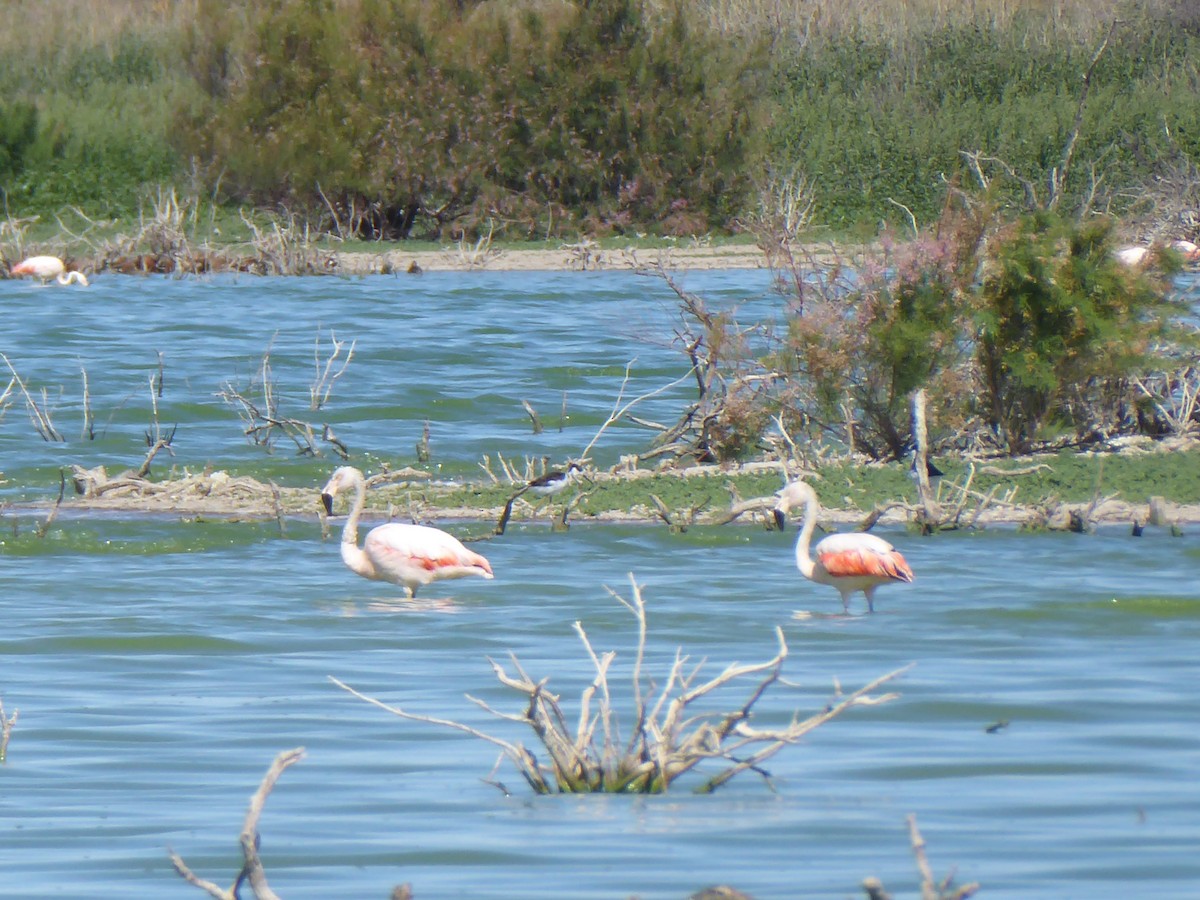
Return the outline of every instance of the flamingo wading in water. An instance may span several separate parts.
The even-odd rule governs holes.
[[[15,277],[24,276],[36,277],[44,286],[53,280],[62,285],[67,285],[76,282],[86,287],[90,284],[83,273],[76,271],[67,272],[62,260],[54,256],[34,256],[23,260],[10,270],[10,274]]]
[[[432,527],[412,524],[390,523],[377,526],[369,531],[362,547],[358,547],[357,526],[365,504],[366,485],[363,473],[356,468],[347,466],[336,470],[322,491],[321,498],[327,513],[332,514],[334,498],[341,492],[353,489],[354,495],[350,513],[344,527],[340,546],[342,559],[348,568],[364,578],[384,581],[403,586],[412,599],[418,588],[439,580],[476,576],[492,580],[493,572],[487,559],[469,549],[447,532]]]
[[[869,612],[874,612],[873,603],[874,592],[878,586],[891,582],[911,583],[914,579],[913,572],[901,554],[888,542],[876,536],[864,533],[833,534],[821,540],[815,547],[816,559],[810,557],[810,543],[816,524],[819,506],[815,491],[804,481],[789,483],[779,494],[779,500],[774,510],[775,519],[781,530],[785,527],[787,513],[796,505],[803,504],[804,508],[802,526],[795,547],[796,564],[801,573],[812,582],[834,586],[841,594],[844,610],[848,615],[850,596],[859,590],[865,594]]]

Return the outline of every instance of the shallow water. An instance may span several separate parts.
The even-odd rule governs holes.
[[[40,513],[0,520],[3,622],[0,632],[0,697],[20,714],[0,777],[0,896],[197,896],[169,867],[168,847],[204,877],[229,885],[240,861],[236,842],[247,800],[278,751],[303,745],[308,756],[283,774],[260,821],[270,884],[284,897],[385,897],[394,884],[411,881],[418,897],[681,898],[707,884],[726,882],[761,898],[858,896],[861,878],[875,874],[897,895],[916,894],[904,817],[917,815],[935,871],[982,882],[986,898],[1193,898],[1200,889],[1200,706],[1195,648],[1200,637],[1200,534],[1104,529],[1095,535],[949,534],[930,539],[884,531],[907,554],[918,581],[880,590],[875,616],[839,617],[837,593],[802,581],[792,564],[791,537],[745,525],[670,533],[661,527],[576,525],[565,535],[537,522],[475,547],[491,559],[497,579],[441,583],[407,604],[396,589],[355,578],[313,521],[234,523],[155,517],[64,515],[43,539],[32,532]],[[679,354],[641,338],[671,325],[671,297],[655,282],[626,275],[577,273],[403,278],[176,281],[101,277],[87,293],[4,283],[6,353],[31,387],[64,385],[53,397],[66,444],[42,443],[17,402],[0,418],[0,464],[7,496],[54,496],[62,464],[136,465],[150,418],[149,377],[164,353],[163,423],[179,422],[173,466],[197,470],[206,464],[318,486],[332,463],[244,444],[235,414],[214,396],[223,380],[252,372],[271,340],[273,371],[297,415],[305,414],[317,326],[359,343],[346,377],[336,385],[328,420],[362,460],[409,461],[423,421],[430,418],[435,459],[451,474],[475,474],[482,453],[562,459],[596,434],[634,357],[633,396],[679,377]],[[487,661],[515,654],[534,677],[549,675],[570,715],[592,672],[571,624],[580,621],[598,651],[616,649],[615,702],[626,709],[634,623],[605,587],[628,597],[630,572],[642,586],[651,619],[648,675],[661,683],[678,647],[714,674],[727,663],[769,659],[781,625],[790,648],[785,679],[758,704],[758,722],[776,724],[903,665],[894,703],[852,710],[770,761],[771,784],[745,774],[709,797],[680,788],[663,797],[535,797],[483,740],[394,717],[335,688],[329,675],[411,712],[456,719],[509,740],[534,741],[514,724],[492,718],[464,694],[516,714],[520,702],[497,684]],[[764,275],[720,272],[688,283],[718,304],[749,296],[755,315],[771,309]],[[603,463],[640,446],[645,433],[623,426],[606,435],[597,455]],[[82,365],[103,440],[80,440]],[[688,392],[685,384],[648,403],[647,418],[668,418]],[[534,437],[519,400],[538,407],[549,427]],[[570,418],[556,429],[564,390]]]

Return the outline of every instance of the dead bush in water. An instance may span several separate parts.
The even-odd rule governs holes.
[[[307,224],[298,221],[295,216],[290,215],[286,218],[272,217],[268,227],[263,227],[243,213],[241,218],[250,233],[255,255],[245,267],[254,274],[271,275],[306,275],[329,274],[337,270],[336,255],[316,246],[316,236]]]
[[[326,442],[340,458],[349,459],[348,448],[333,432],[328,424],[321,425],[319,434],[314,423],[284,415],[280,409],[280,399],[271,364],[271,345],[268,345],[253,376],[246,387],[228,380],[216,396],[235,409],[244,426],[243,433],[251,443],[265,448],[268,453],[273,453],[276,437],[280,432],[294,442],[299,455],[318,457],[322,455],[318,440]],[[334,383],[345,373],[353,355],[353,342],[345,358],[338,364],[338,359],[344,348],[345,341],[338,342],[331,331],[332,351],[323,368],[319,357],[320,335],[319,329],[313,354],[317,372],[309,389],[310,407],[314,412],[322,409],[332,393]]]
[[[511,742],[455,721],[410,713],[360,693],[334,677],[330,680],[349,693],[405,719],[429,723],[462,731],[496,745],[536,793],[664,793],[680,777],[712,761],[723,767],[696,787],[699,794],[712,792],[743,771],[752,771],[769,781],[763,762],[853,706],[879,704],[895,699],[896,694],[871,695],[871,691],[900,674],[904,669],[893,671],[846,695],[840,694],[820,711],[803,718],[797,714],[784,726],[756,728],[751,724],[756,703],[778,682],[789,651],[781,628],[776,628],[778,651],[767,661],[743,665],[731,664],[709,680],[700,680],[703,662],[694,664],[678,650],[660,690],[644,681],[648,619],[640,588],[631,576],[631,600],[609,592],[636,617],[638,632],[632,671],[632,723],[627,737],[622,738],[622,725],[610,691],[609,672],[617,652],[597,654],[581,623],[574,626],[596,675],[582,692],[576,726],[572,727],[558,696],[547,690],[548,677],[534,681],[513,655],[510,659],[514,675],[494,660],[489,661],[500,683],[526,697],[522,714],[500,713],[478,698],[467,697],[491,715],[530,727],[545,751],[544,762],[521,742]],[[720,690],[749,681],[751,686],[743,701],[724,712],[699,707],[701,701],[709,706]]]

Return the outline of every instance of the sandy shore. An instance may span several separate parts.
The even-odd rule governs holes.
[[[339,268],[346,274],[399,273],[433,271],[578,271],[625,270],[661,266],[669,270],[766,269],[766,256],[757,247],[745,245],[727,246],[710,246],[698,243],[675,247],[603,249],[590,241],[551,249],[514,249],[476,250],[469,245],[462,247],[452,246],[437,250],[413,251],[393,248],[376,254],[359,252],[337,254]]]

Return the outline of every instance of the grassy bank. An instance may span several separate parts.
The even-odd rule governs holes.
[[[1014,524],[1035,527],[1066,527],[1065,516],[1069,507],[1090,507],[1097,499],[1107,501],[1087,511],[1089,523],[1145,521],[1150,497],[1163,497],[1175,522],[1200,522],[1200,448],[1193,443],[1170,449],[1148,445],[1118,453],[1063,453],[1011,460],[938,459],[945,474],[939,497],[950,508],[960,501],[960,488],[970,489],[962,524],[968,525],[985,497],[994,500],[976,525]],[[511,523],[534,521],[544,524],[560,520],[564,504],[570,504],[569,521],[644,521],[677,528],[732,521],[768,527],[771,498],[783,483],[777,466],[698,467],[690,470],[597,473],[551,501],[520,500],[512,506]],[[296,486],[296,477],[271,480],[280,490],[249,477],[166,475],[139,490],[126,487],[118,492],[66,500],[66,506],[199,516],[230,516],[260,519],[283,515],[316,516],[319,490],[329,469],[323,466],[306,487]],[[870,464],[844,459],[807,471],[804,477],[816,488],[827,519],[846,529],[861,526],[875,510],[890,508],[889,522],[914,522],[920,502],[905,463]],[[479,523],[471,530],[486,534],[521,485],[475,481],[434,484],[414,475],[373,489],[367,495],[368,517],[426,521],[461,518]],[[745,508],[736,519],[729,514],[741,504]]]
[[[491,3],[423,4],[410,0],[329,0],[246,6],[221,0],[17,1],[8,12],[22,27],[1,32],[0,177],[8,216],[29,226],[29,243],[44,243],[61,219],[76,253],[114,226],[127,232],[166,190],[197,208],[191,226],[218,241],[247,235],[238,209],[281,210],[339,238],[480,235],[526,239],[736,230],[797,195],[810,205],[807,224],[828,233],[874,236],[880,223],[930,222],[943,204],[948,183],[988,180],[1016,200],[1027,183],[1042,190],[1080,113],[1081,131],[1064,191],[1072,208],[1084,203],[1152,223],[1194,201],[1195,162],[1200,156],[1200,19],[1183,0],[1144,2],[1007,0],[780,4],[753,0],[663,2],[533,0],[503,8]],[[1082,78],[1101,45],[1084,109],[1079,107]],[[974,167],[962,151],[1001,162]],[[0,248],[12,256],[12,233],[3,233]]]

